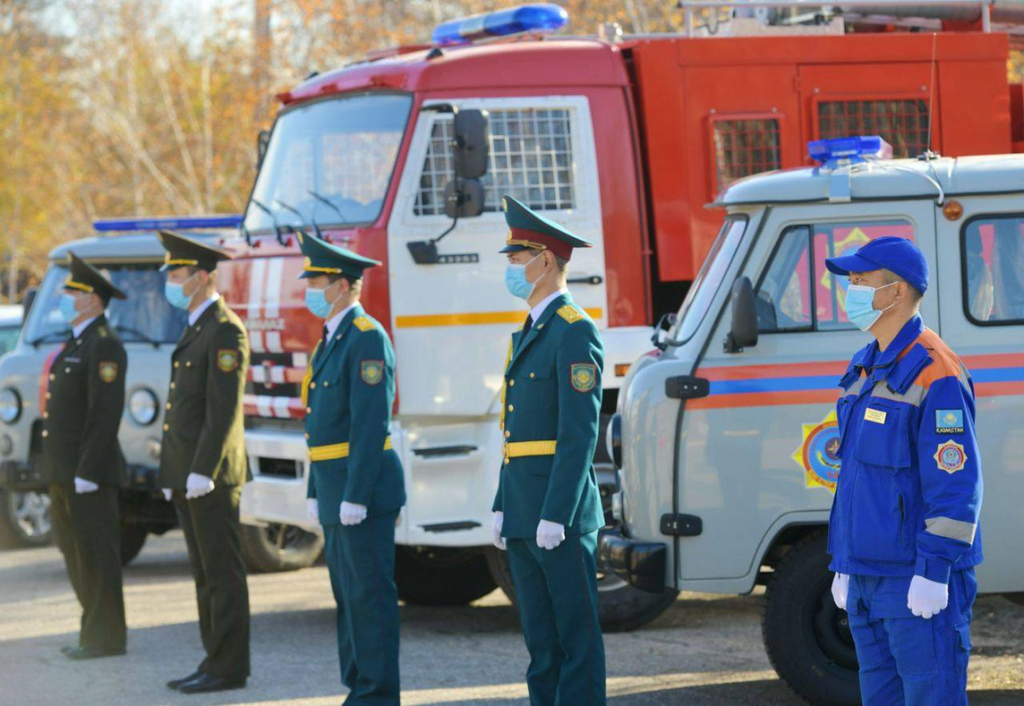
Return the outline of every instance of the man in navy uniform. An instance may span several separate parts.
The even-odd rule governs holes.
[[[64,556],[69,578],[83,610],[78,645],[63,648],[65,656],[78,660],[125,654],[126,630],[120,552],[119,490],[125,479],[125,463],[117,437],[124,406],[127,361],[124,346],[103,315],[111,298],[124,299],[125,295],[97,270],[71,253],[70,270],[59,304],[60,313],[71,328],[68,341],[54,359],[47,379],[40,465],[45,478],[50,482],[51,514],[57,543]]]
[[[605,524],[596,475],[592,463],[597,441],[602,390],[603,344],[593,320],[575,304],[567,288],[566,271],[573,249],[592,245],[508,196],[503,200],[508,227],[506,285],[511,294],[526,301],[531,310],[522,329],[512,335],[502,400],[502,428],[505,441],[504,456],[494,505],[493,541],[499,549],[507,549],[525,640],[532,659],[526,675],[532,704],[537,706],[605,704],[605,655],[597,608],[596,561],[597,532]]]
[[[400,704],[398,595],[394,577],[396,519],[405,499],[403,469],[388,435],[395,395],[395,356],[384,327],[367,315],[359,303],[364,271],[381,263],[301,233],[300,244],[306,259],[301,278],[306,280],[306,304],[311,313],[324,321],[322,337],[313,352],[302,387],[306,435],[311,467],[308,485],[308,514],[323,526],[327,561],[337,606],[337,636],[342,683],[350,689],[346,704]]]
[[[172,355],[172,369],[161,448],[160,477],[168,499],[172,499],[185,537],[197,595],[201,638],[206,655],[194,674],[167,682],[168,687],[184,693],[204,693],[244,687],[250,672],[249,631],[249,606],[246,573],[241,553],[239,505],[242,487],[248,478],[248,462],[244,437],[243,400],[249,357],[248,337],[241,319],[228,308],[216,290],[215,273],[217,263],[230,257],[226,253],[171,231],[159,231],[159,238],[167,252],[163,269],[168,274],[164,293],[173,306],[188,311],[188,325]]]
[[[877,339],[856,354],[840,384],[844,391],[838,402],[841,470],[830,520],[829,545],[835,603],[847,610],[860,666],[861,693],[864,704],[927,706],[965,704],[972,604],[977,592],[974,567],[982,562],[981,538],[978,526],[982,500],[981,464],[976,436],[973,384],[967,369],[937,334],[925,327],[917,310],[928,285],[928,264],[919,249],[908,239],[882,236],[855,253],[826,260],[829,271],[850,277],[845,306],[850,321]]]

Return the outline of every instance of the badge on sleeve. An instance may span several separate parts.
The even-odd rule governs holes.
[[[367,385],[378,385],[383,378],[384,363],[380,360],[363,360],[360,364],[360,370],[361,378]]]
[[[591,391],[595,386],[597,378],[596,365],[588,363],[571,364],[571,383],[573,388],[577,391],[583,393]]]
[[[223,372],[228,373],[233,371],[238,368],[238,351],[233,349],[222,349],[218,351],[217,359],[218,368]]]
[[[958,409],[954,410],[944,409],[936,410],[936,434],[959,434],[964,433],[963,410]]]
[[[938,446],[937,450],[933,457],[936,461],[939,469],[948,473],[953,474],[963,469],[966,464],[967,458],[964,446],[952,440],[948,440]]]
[[[102,381],[106,383],[112,383],[117,379],[118,371],[118,364],[115,362],[107,361],[99,362],[99,376]]]

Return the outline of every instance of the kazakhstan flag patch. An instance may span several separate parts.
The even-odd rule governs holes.
[[[963,410],[958,410],[940,409],[936,411],[936,434],[959,434],[964,433]]]

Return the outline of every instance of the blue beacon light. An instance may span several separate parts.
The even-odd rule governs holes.
[[[131,218],[98,220],[93,223],[94,230],[101,232],[124,232],[153,231],[163,229],[195,229],[218,228],[236,228],[240,226],[243,220],[243,215],[225,215],[221,216],[193,217],[162,217],[137,219]]]
[[[525,5],[450,21],[437,25],[432,34],[432,42],[438,46],[452,46],[469,44],[476,40],[501,37],[530,32],[553,32],[567,24],[569,18],[566,10],[558,5],[551,3]]]
[[[841,162],[851,163],[864,162],[870,157],[881,159],[888,159],[892,157],[892,147],[879,136],[856,136],[808,142],[808,150],[809,156],[822,165],[830,168],[836,166]]]

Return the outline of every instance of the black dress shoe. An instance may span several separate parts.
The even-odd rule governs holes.
[[[73,648],[67,649],[64,653],[68,658],[76,661],[123,655],[126,653],[125,649],[105,649],[99,648],[78,646]]]
[[[179,689],[182,685],[195,680],[203,675],[202,670],[197,670],[197,671],[185,677],[168,681],[166,685],[169,689],[175,690]]]
[[[178,687],[179,692],[189,694],[206,693],[236,689],[244,688],[246,684],[246,679],[226,679],[205,674],[199,677]]]

